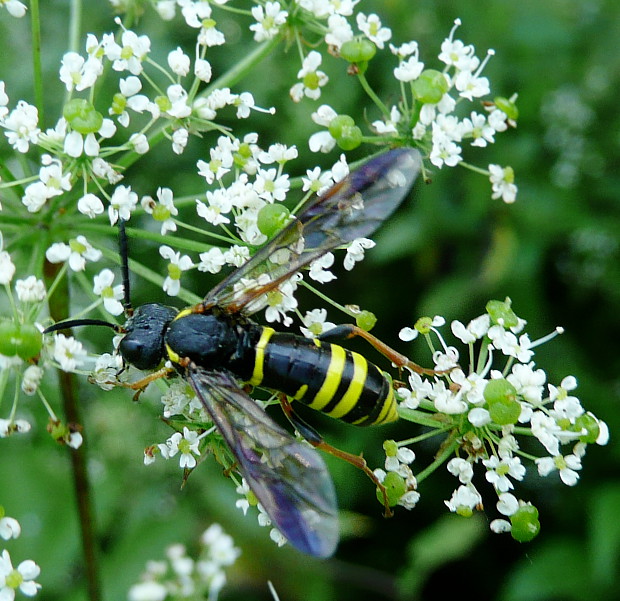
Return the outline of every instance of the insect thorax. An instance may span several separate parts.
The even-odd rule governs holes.
[[[195,313],[182,311],[169,325],[165,335],[165,344],[168,357],[173,363],[178,364],[180,360],[185,358],[209,370],[227,369],[245,381],[252,374],[254,347],[260,337],[262,328],[256,324],[222,312]]]

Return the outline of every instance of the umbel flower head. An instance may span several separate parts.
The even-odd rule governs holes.
[[[606,424],[584,409],[573,391],[578,387],[574,376],[566,376],[558,386],[548,383],[544,370],[536,367],[534,360],[535,348],[562,332],[561,327],[547,337],[533,341],[525,331],[526,322],[514,313],[509,299],[502,301],[488,301],[486,313],[465,324],[454,320],[451,325],[452,334],[466,347],[466,353],[447,345],[439,329],[446,321],[440,317],[419,319],[414,328],[404,328],[401,333],[402,340],[412,340],[422,333],[432,349],[431,335],[438,339],[442,348],[433,354],[437,374],[430,380],[412,371],[408,379],[409,387],[398,389],[401,400],[399,412],[403,419],[431,428],[429,432],[386,447],[386,469],[375,472],[383,483],[388,479],[394,495],[393,503],[412,508],[412,494],[420,482],[442,463],[446,461],[448,470],[460,483],[446,504],[451,511],[467,517],[483,504],[483,499],[473,482],[475,470],[480,469],[497,494],[496,508],[503,517],[490,523],[494,532],[510,532],[519,541],[531,540],[539,531],[538,512],[532,505],[515,497],[511,491],[534,469],[543,477],[557,472],[565,485],[574,486],[577,482],[587,444],[605,445],[609,438]],[[410,467],[412,457],[401,459],[402,451],[417,440],[427,439],[432,435],[447,436],[439,460],[416,476]],[[459,365],[462,356],[468,363],[467,367]]]

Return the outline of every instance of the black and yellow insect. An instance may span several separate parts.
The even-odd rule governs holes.
[[[276,527],[299,550],[317,556],[331,556],[338,541],[337,506],[332,482],[320,454],[276,424],[241,387],[243,383],[275,390],[333,417],[358,425],[383,424],[397,419],[396,403],[389,377],[362,356],[328,341],[354,332],[346,325],[314,339],[275,331],[251,321],[248,317],[263,307],[266,294],[273,291],[295,273],[333,249],[372,234],[404,199],[419,171],[421,162],[418,151],[400,148],[386,152],[357,169],[323,195],[309,200],[291,222],[245,264],[213,288],[200,304],[181,310],[159,304],[144,304],[133,311],[129,302],[126,251],[123,247],[127,313],[131,315],[122,329],[100,320],[75,320],[52,325],[47,332],[78,325],[108,325],[125,334],[118,347],[124,362],[143,370],[155,370],[165,361],[171,361],[175,371],[188,381],[235,457],[238,468]],[[322,439],[290,411],[287,413],[299,431],[318,447]],[[158,374],[142,379],[135,388],[143,387]]]

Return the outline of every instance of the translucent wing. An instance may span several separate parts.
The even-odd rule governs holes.
[[[209,292],[204,301],[205,308],[216,306],[232,312],[244,311],[247,315],[261,309],[261,304],[254,302],[260,296],[272,290],[297,271],[336,247],[351,242],[357,238],[370,236],[402,201],[410,189],[420,169],[421,163],[420,153],[410,147],[391,150],[371,160],[350,174],[323,195],[310,199],[302,208],[296,218],[244,265],[232,273]]]
[[[212,372],[192,364],[188,369],[187,378],[235,457],[240,471],[273,523],[294,547],[313,556],[326,557],[332,555],[338,542],[337,504],[333,484],[323,460],[314,449],[298,441],[271,419],[238,385],[231,374],[223,372]]]

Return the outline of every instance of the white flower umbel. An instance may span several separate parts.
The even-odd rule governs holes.
[[[398,469],[401,461],[395,451],[398,446],[426,439],[435,434],[449,434],[436,461],[419,474],[418,483],[445,461],[448,471],[458,479],[459,485],[446,505],[451,511],[467,516],[484,503],[481,494],[473,485],[474,473],[479,465],[496,494],[498,511],[511,520],[496,519],[490,524],[493,532],[509,532],[518,540],[530,540],[539,530],[536,508],[509,493],[534,469],[543,477],[558,471],[561,481],[570,486],[577,484],[587,444],[606,444],[608,437],[606,425],[584,409],[575,392],[577,385],[575,377],[565,376],[559,386],[548,383],[546,373],[534,364],[535,349],[562,330],[533,342],[525,331],[526,323],[513,312],[510,300],[488,302],[486,313],[465,324],[456,321],[451,324],[452,333],[467,347],[462,353],[446,344],[440,331],[444,320],[440,318],[422,318],[412,327],[402,328],[400,338],[404,341],[426,339],[432,351],[437,370],[430,377],[410,369],[409,388],[398,388],[401,418],[430,428],[429,432],[391,445],[392,450],[386,469]],[[520,440],[525,436],[538,440],[543,456],[536,457],[521,451]],[[470,358],[467,370],[445,361],[450,356],[458,361],[460,356]],[[444,351],[435,351],[432,335],[438,339]],[[566,444],[572,444],[572,452],[561,452]],[[500,362],[502,369],[493,369]]]

